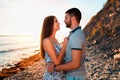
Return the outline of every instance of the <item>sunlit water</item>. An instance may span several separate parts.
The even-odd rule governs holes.
[[[0,36],[0,71],[4,68],[10,67],[15,65],[13,64],[15,64],[21,60],[21,59],[26,58],[37,53],[39,50],[39,37],[31,36]]]

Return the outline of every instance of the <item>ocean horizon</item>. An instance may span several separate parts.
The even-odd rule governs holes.
[[[39,37],[30,35],[0,35],[0,71],[4,68],[8,68],[13,66],[19,62],[19,61],[23,59],[31,56],[36,54],[36,52],[37,54],[40,48],[39,45],[40,44],[39,41],[40,40]]]

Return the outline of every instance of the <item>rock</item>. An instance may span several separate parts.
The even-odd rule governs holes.
[[[115,60],[120,60],[120,54],[115,54],[114,57]]]
[[[102,50],[101,52],[97,46],[94,47],[93,45],[92,48],[93,49],[89,48],[91,50],[86,50],[88,51],[86,57],[89,61],[86,62],[86,67],[87,71],[88,75],[87,73],[88,80],[115,80],[113,79],[118,80],[120,79],[119,75],[120,77],[120,73],[118,72],[120,72],[119,67],[120,69],[120,61],[113,60],[115,59],[110,57],[112,56],[109,55],[113,54],[112,51],[110,52],[111,51],[107,52],[107,51],[104,53],[102,53]],[[96,51],[100,52],[98,53],[100,54],[96,54]]]

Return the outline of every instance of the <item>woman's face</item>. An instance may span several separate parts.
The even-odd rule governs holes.
[[[55,16],[54,21],[54,30],[58,31],[59,29],[60,31],[60,25],[59,27],[60,24]]]

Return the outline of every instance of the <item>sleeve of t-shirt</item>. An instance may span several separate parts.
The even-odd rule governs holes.
[[[75,31],[71,37],[71,42],[70,40],[71,44],[71,48],[77,50],[82,50],[83,42],[84,42],[84,38],[82,32],[78,31],[76,33]]]

